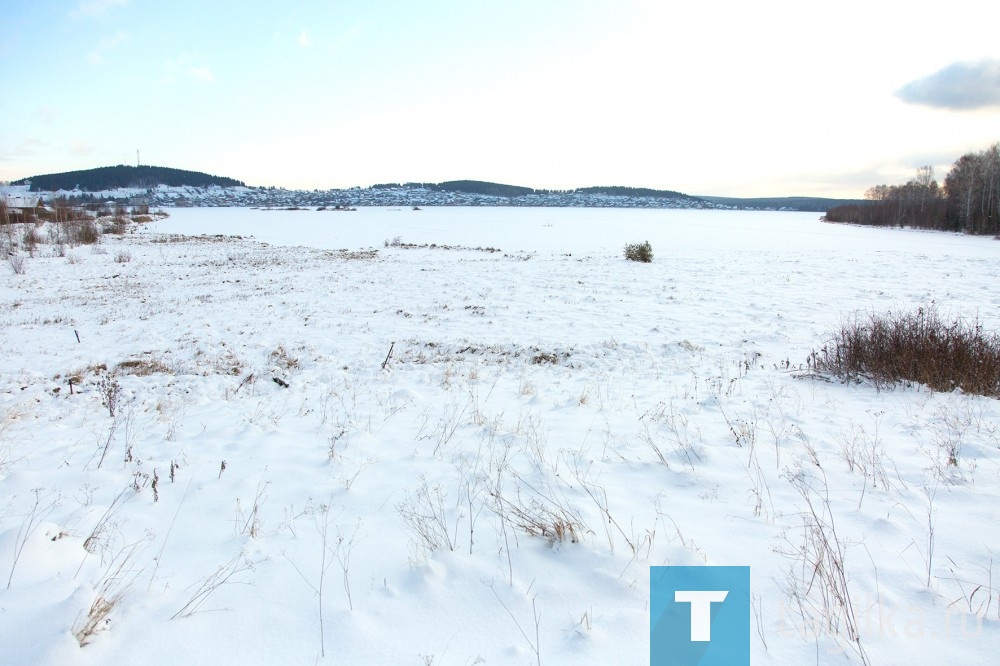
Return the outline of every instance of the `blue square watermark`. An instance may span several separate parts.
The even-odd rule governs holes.
[[[650,572],[650,666],[670,665],[685,666],[750,666],[750,567],[720,566],[652,566]]]

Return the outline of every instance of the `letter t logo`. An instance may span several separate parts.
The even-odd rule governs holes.
[[[711,638],[711,602],[723,602],[728,595],[728,591],[705,591],[675,590],[674,602],[691,604],[690,613],[691,620],[690,625],[691,642],[709,642]]]

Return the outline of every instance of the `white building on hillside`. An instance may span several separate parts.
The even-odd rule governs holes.
[[[30,192],[30,184],[27,185],[9,185],[0,187],[0,193],[8,210],[33,210],[42,205],[40,194]]]

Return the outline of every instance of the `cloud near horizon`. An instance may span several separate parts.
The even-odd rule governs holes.
[[[977,62],[956,62],[928,76],[909,82],[896,92],[897,97],[907,103],[954,110],[972,110],[990,107],[1000,107],[1000,60],[992,59],[985,59]]]
[[[95,150],[94,146],[88,140],[77,138],[71,141],[69,148],[69,154],[76,157],[85,157],[94,154]]]

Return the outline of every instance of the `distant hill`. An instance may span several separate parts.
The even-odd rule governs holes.
[[[405,183],[382,183],[365,188],[370,192],[400,190],[400,200],[410,201],[419,190],[446,195],[454,195],[459,198],[442,199],[436,204],[426,202],[421,205],[451,205],[471,197],[464,205],[509,205],[553,206],[571,205],[599,206],[709,208],[714,207],[757,210],[785,210],[809,212],[825,212],[836,206],[866,202],[857,200],[805,197],[740,198],[690,195],[675,191],[621,186],[598,186],[564,190],[549,190],[475,180],[457,180],[438,183],[409,182]],[[90,192],[128,188],[149,189],[157,186],[206,188],[213,185],[224,188],[245,187],[245,182],[199,172],[164,167],[118,165],[63,173],[39,175],[17,181],[12,184],[23,184],[30,181],[32,191],[44,192],[80,190]],[[365,199],[356,193],[360,188],[348,190],[330,190],[326,193],[340,193],[330,201],[343,203],[342,199]],[[262,201],[276,196],[258,192]],[[227,195],[225,205],[233,205],[233,196]],[[259,191],[276,189],[272,188],[252,188]],[[309,193],[299,192],[299,200]]]
[[[488,196],[515,197],[535,193],[535,189],[525,187],[470,180],[445,181],[435,186],[439,191],[452,192],[461,192]]]
[[[784,209],[805,212],[825,212],[834,207],[847,204],[864,204],[864,200],[855,200],[814,197],[779,197],[757,198],[741,198],[706,196],[702,196],[698,198],[720,205],[743,209]]]
[[[588,187],[565,191],[555,191],[489,182],[470,180],[458,180],[439,183],[426,183],[412,182],[403,184],[395,183],[384,183],[373,185],[368,189],[387,189],[394,188],[423,189],[442,192],[451,192],[511,198],[534,194],[565,194],[569,193],[590,194],[600,194],[612,196],[661,198],[670,199],[698,199],[676,191],[618,186],[602,186]]]
[[[618,186],[598,186],[594,187],[578,188],[575,192],[587,194],[601,194],[615,196],[644,197],[656,198],[679,199],[698,199],[698,197],[693,197],[676,191]]]
[[[405,184],[395,183],[381,183],[372,185],[368,188],[373,190],[398,188],[407,189],[422,189],[440,192],[456,192],[486,196],[505,197],[509,198],[537,193],[544,193],[544,191],[526,187],[472,180],[458,180],[439,183],[410,182]]]
[[[207,187],[213,185],[224,187],[245,186],[243,182],[231,178],[216,176],[199,172],[155,166],[137,166],[119,165],[78,171],[33,176],[14,183],[23,184],[30,181],[32,191],[49,191],[78,189],[91,192],[119,188],[151,188],[161,184],[173,187],[187,186],[198,187]]]

